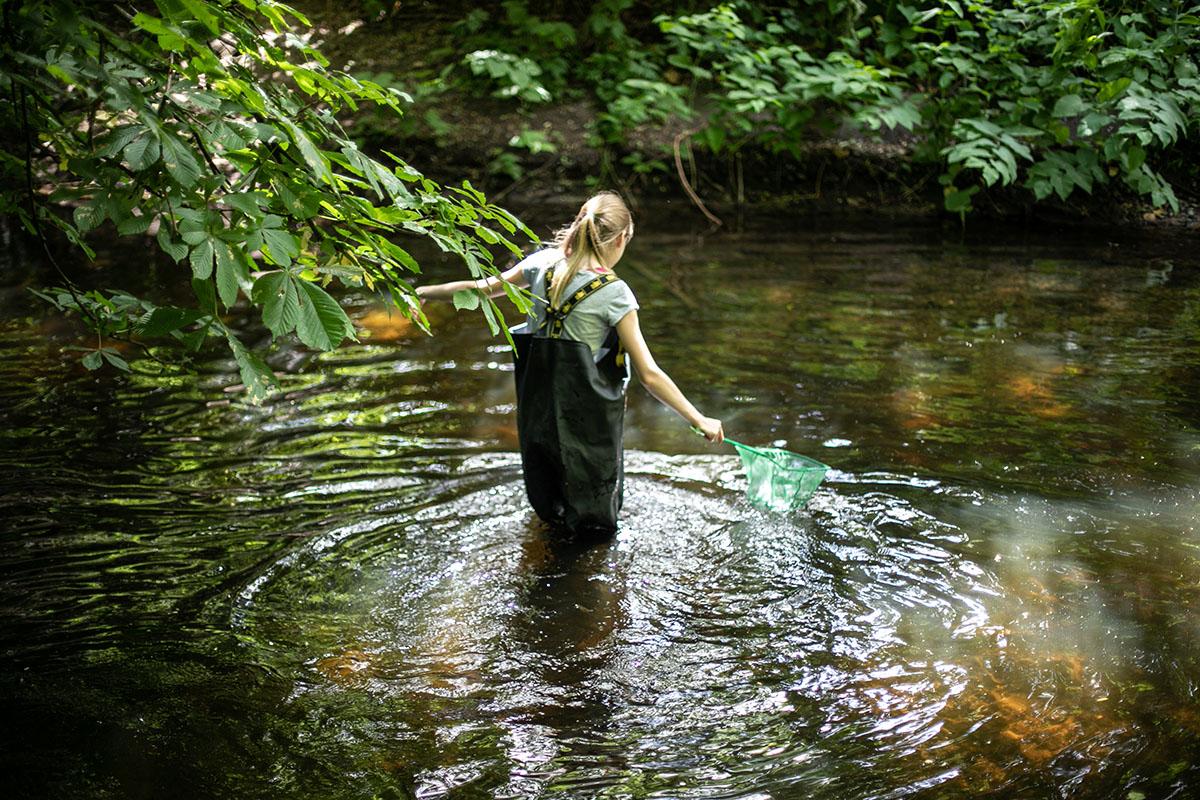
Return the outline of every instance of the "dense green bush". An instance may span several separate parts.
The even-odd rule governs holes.
[[[1200,7],[1170,0],[1130,3],[1095,0],[1017,0],[1008,3],[941,0],[914,3],[813,0],[795,5],[739,1],[681,11],[678,4],[605,0],[572,24],[544,21],[557,10],[550,4],[509,0],[494,18],[479,10],[471,12],[472,47],[493,46],[513,58],[544,65],[546,92],[556,98],[584,92],[596,98],[599,109],[593,128],[600,143],[620,143],[634,127],[679,118],[694,130],[696,142],[717,154],[751,144],[797,155],[806,140],[847,124],[869,137],[891,129],[908,134],[916,163],[941,164],[946,209],[966,213],[980,187],[1019,186],[1037,199],[1070,197],[1116,180],[1156,205],[1179,209],[1176,194],[1156,165],[1200,122]],[[508,93],[522,96],[516,79]]]
[[[980,3],[947,2],[926,12],[899,5],[904,20],[879,20],[875,40],[885,43],[881,56],[905,70],[912,89],[922,96],[922,157],[931,158],[934,150],[946,160],[947,207],[953,210],[968,208],[970,192],[980,185],[1020,184],[1040,199],[1053,193],[1065,200],[1078,188],[1087,192],[1115,177],[1156,205],[1179,206],[1173,190],[1152,167],[1153,155],[1177,144],[1191,122],[1200,121],[1200,87],[1196,59],[1200,51],[1200,5],[1190,11],[1167,0],[1141,3],[1130,13],[1119,3],[1100,3],[1093,0],[1017,2],[1006,8]]]

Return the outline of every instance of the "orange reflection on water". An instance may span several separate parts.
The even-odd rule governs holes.
[[[359,329],[368,333],[371,339],[384,342],[401,340],[415,335],[420,332],[412,321],[397,310],[390,307],[372,307],[354,321]]]
[[[356,647],[349,647],[343,651],[318,659],[314,664],[315,669],[325,677],[334,683],[345,686],[359,683],[373,674],[373,666],[377,655]]]

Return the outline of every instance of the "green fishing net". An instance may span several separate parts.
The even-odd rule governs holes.
[[[746,471],[749,484],[748,499],[753,505],[773,511],[784,512],[802,507],[811,497],[829,470],[828,466],[811,458],[778,448],[761,448],[749,446],[726,438],[725,442],[735,447],[741,458]]]

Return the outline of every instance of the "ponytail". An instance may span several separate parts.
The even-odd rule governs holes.
[[[622,199],[614,192],[602,192],[589,199],[581,208],[574,221],[556,236],[555,244],[566,254],[566,269],[555,272],[552,283],[547,290],[550,306],[555,308],[559,306],[566,287],[585,266],[592,262],[598,263],[602,269],[609,269],[608,258],[610,248],[617,238],[624,234],[632,235],[632,221],[630,213]]]

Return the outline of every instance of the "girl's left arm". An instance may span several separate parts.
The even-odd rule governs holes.
[[[528,282],[525,277],[522,264],[518,264],[499,275],[477,280],[462,280],[427,286],[417,287],[417,295],[422,301],[433,300],[447,300],[452,298],[455,292],[475,289],[485,292],[488,297],[497,297],[505,292],[502,284],[506,282],[521,288],[528,288]]]
[[[723,425],[720,420],[703,415],[685,396],[666,372],[657,365],[641,332],[636,309],[628,312],[618,321],[616,328],[622,345],[628,355],[641,383],[655,398],[675,411],[690,424],[700,430],[710,442],[721,443],[724,439]]]

